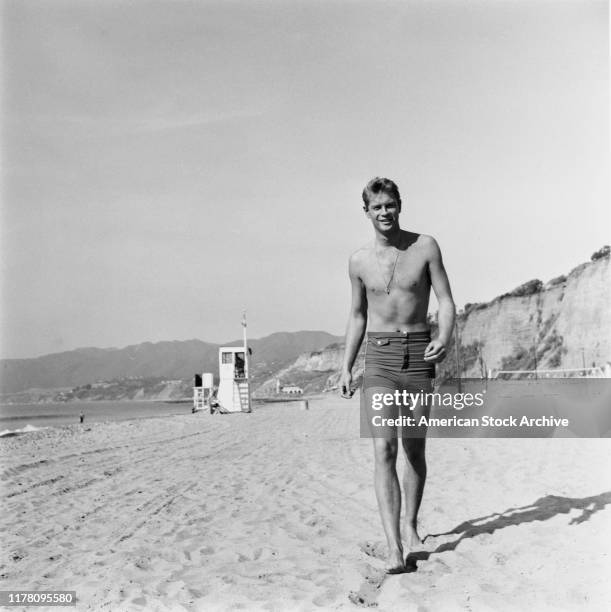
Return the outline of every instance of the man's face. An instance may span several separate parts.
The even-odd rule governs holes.
[[[370,219],[375,229],[384,234],[395,232],[399,227],[399,217],[400,209],[398,204],[391,195],[383,192],[374,195],[370,200],[368,208],[365,212],[366,216]]]

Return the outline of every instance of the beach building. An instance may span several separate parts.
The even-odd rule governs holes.
[[[293,395],[299,395],[303,394],[303,390],[301,387],[289,385],[287,386],[283,386],[281,390],[282,392],[283,393]]]

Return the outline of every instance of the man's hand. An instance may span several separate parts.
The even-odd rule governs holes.
[[[353,396],[354,392],[351,386],[352,384],[352,376],[350,372],[343,372],[340,378],[340,393],[342,398],[349,399]]]
[[[425,350],[424,355],[424,361],[428,362],[437,363],[441,362],[445,358],[447,354],[445,344],[439,340],[435,339],[429,343]]]

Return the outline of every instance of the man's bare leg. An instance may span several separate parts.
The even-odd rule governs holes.
[[[427,471],[425,452],[425,438],[404,438],[402,442],[406,460],[406,466],[404,476],[404,489],[406,510],[405,515],[405,539],[410,551],[421,545],[422,541],[417,531],[417,517],[423,495]]]
[[[398,447],[398,439],[373,438],[374,445],[375,465],[374,481],[379,510],[388,545],[389,555],[386,571],[390,573],[398,573],[405,569],[400,531],[401,494],[399,481],[396,470],[396,463]]]

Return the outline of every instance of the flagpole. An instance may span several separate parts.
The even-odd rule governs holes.
[[[243,311],[242,323],[243,331],[243,342],[245,361],[245,375],[248,380],[249,377],[249,360],[247,338],[247,328],[246,315],[246,311]]]
[[[243,338],[244,360],[244,368],[246,380],[248,399],[248,403],[246,412],[251,413],[250,381],[249,376],[249,355],[247,337],[247,332],[246,311],[243,311],[242,323],[243,331]]]

